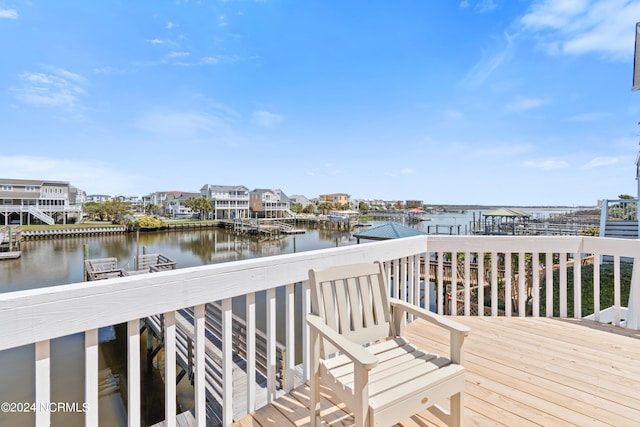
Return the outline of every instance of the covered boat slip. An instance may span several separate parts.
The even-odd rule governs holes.
[[[640,331],[578,319],[497,317],[458,317],[454,320],[471,327],[471,333],[464,342],[466,378],[464,426],[522,426],[533,425],[556,426],[636,426],[640,416]],[[309,425],[309,387],[305,384],[234,424],[238,426],[298,426]],[[441,354],[448,354],[448,334],[419,320],[406,327],[405,336],[417,345]],[[322,419],[330,426],[354,426],[353,416],[327,389],[322,389]],[[400,426],[441,426],[441,422],[427,411],[400,422]]]

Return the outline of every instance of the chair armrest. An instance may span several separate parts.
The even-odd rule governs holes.
[[[391,304],[394,309],[399,308],[407,313],[412,314],[420,318],[450,331],[450,332],[459,334],[464,337],[468,335],[470,331],[469,327],[458,322],[419,307],[396,298],[391,298],[390,300]]]
[[[309,314],[306,318],[307,324],[333,345],[350,359],[361,365],[366,369],[370,369],[374,367],[378,364],[378,358],[370,352],[360,345],[353,342],[347,339],[331,328],[317,315]]]

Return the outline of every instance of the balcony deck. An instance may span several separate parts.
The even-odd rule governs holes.
[[[472,426],[504,425],[509,426],[541,425],[550,426],[627,426],[638,425],[640,414],[640,332],[581,319],[494,317],[456,317],[458,321],[471,327],[472,331],[465,343],[465,364],[467,371],[465,402],[465,425]],[[234,424],[238,426],[299,426],[309,424],[308,403],[308,387],[304,385]],[[417,321],[408,326],[405,333],[412,342],[440,353],[448,353],[446,332]],[[328,425],[353,426],[353,417],[331,394],[323,393],[323,418]],[[401,426],[424,426],[441,425],[435,417],[425,413],[404,421]]]

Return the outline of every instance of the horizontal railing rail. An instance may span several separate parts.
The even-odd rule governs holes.
[[[127,403],[129,425],[140,425],[141,415],[140,327],[142,318],[163,314],[165,357],[164,378],[176,378],[176,310],[193,308],[194,338],[193,347],[195,414],[198,425],[204,425],[206,411],[205,352],[206,304],[216,302],[221,308],[222,421],[225,426],[241,415],[233,414],[232,393],[234,385],[232,378],[234,348],[232,298],[241,297],[245,300],[243,317],[247,325],[243,349],[249,386],[254,383],[257,362],[256,294],[266,292],[265,309],[266,362],[267,392],[267,402],[294,387],[296,375],[296,343],[301,340],[302,380],[308,379],[308,348],[306,327],[301,327],[302,337],[296,336],[296,325],[310,309],[309,289],[305,284],[309,269],[359,262],[383,261],[390,281],[392,295],[417,305],[436,308],[441,314],[484,315],[581,317],[590,313],[582,304],[582,293],[592,295],[595,320],[599,320],[602,271],[599,261],[604,254],[612,257],[613,290],[612,323],[624,325],[623,306],[622,259],[633,259],[640,251],[640,241],[589,237],[421,236],[409,238],[231,262],[85,283],[80,283],[0,294],[0,351],[35,343],[35,405],[50,402],[50,340],[77,333],[84,333],[86,426],[98,426],[98,328],[127,323]],[[281,391],[276,376],[276,317],[284,317],[282,339],[284,345],[285,381]],[[165,418],[170,426],[176,424],[176,381],[165,381]],[[255,388],[248,386],[244,414],[257,409]],[[433,301],[428,276],[432,262],[436,264],[434,286],[437,301]],[[37,412],[36,425],[49,425],[50,413]],[[592,281],[582,280],[581,272],[587,268],[593,268]],[[583,266],[587,259],[593,260],[593,267]],[[450,274],[444,275],[445,263],[449,263]],[[575,285],[570,292],[569,277]],[[295,289],[302,289],[298,298]]]
[[[607,200],[603,201],[602,206],[604,213],[603,217],[608,221],[637,221],[637,211],[638,199],[617,199],[615,200]]]

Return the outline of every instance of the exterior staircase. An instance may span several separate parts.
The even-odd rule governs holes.
[[[625,238],[630,239],[638,239],[639,236],[638,221],[607,221],[604,228],[604,232],[601,231],[601,236],[604,237]]]
[[[46,224],[48,225],[52,225],[55,223],[54,219],[40,210],[36,207],[34,206],[30,206],[29,209],[29,214],[42,221]]]
[[[631,239],[639,239],[639,232],[637,211],[638,203],[638,199],[619,199],[617,200],[604,200],[601,207],[600,233],[600,237],[624,238]]]
[[[638,204],[638,199],[619,199],[617,200],[604,200],[602,204],[600,227],[600,237],[635,239],[639,239],[639,228],[637,212]],[[600,262],[613,262],[613,256],[609,255],[603,255]],[[621,262],[632,263],[634,259],[622,257]]]

